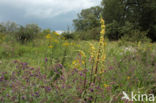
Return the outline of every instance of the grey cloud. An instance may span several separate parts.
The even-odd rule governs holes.
[[[81,9],[87,8],[94,5],[97,5],[96,1],[97,2],[101,1],[99,0],[1,0],[0,3],[0,21],[14,21],[19,24],[23,24],[34,23],[38,24],[43,28],[50,28],[56,30],[63,30],[67,28],[67,25],[72,25],[72,21],[75,17],[76,18],[77,13],[80,12]]]

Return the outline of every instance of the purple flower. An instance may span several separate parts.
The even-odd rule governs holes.
[[[22,100],[25,100],[25,96],[22,96]]]
[[[58,66],[61,70],[63,67],[63,65],[62,64],[58,64]]]
[[[50,92],[51,91],[51,87],[49,86],[45,86],[44,89],[45,87],[45,92]]]
[[[94,89],[92,88],[90,88],[90,92],[94,92]]]
[[[83,76],[83,74],[84,73],[80,72],[80,76]]]
[[[39,92],[35,92],[35,96],[37,97],[41,96],[39,94]]]
[[[109,68],[109,70],[113,70],[114,69],[111,65]]]
[[[25,66],[27,66],[29,64],[25,62],[25,63],[22,64]]]
[[[45,59],[45,63],[49,62],[48,61],[47,56]]]

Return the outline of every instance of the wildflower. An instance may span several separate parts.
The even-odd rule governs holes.
[[[75,59],[72,63],[74,66],[76,64],[76,60]]]
[[[101,30],[100,34],[105,34],[105,30]]]
[[[90,44],[90,50],[91,48],[90,53],[91,58],[93,58],[95,55],[95,51],[96,53],[94,45],[90,43],[89,46]]]
[[[109,85],[105,84],[104,85],[105,88],[109,87]]]
[[[100,20],[101,24],[104,24],[104,20],[101,18]]]
[[[130,77],[130,76],[128,76],[127,78],[129,81]]]
[[[105,50],[106,42],[104,40],[105,28],[104,19],[103,21],[102,16],[100,20],[101,26],[101,30],[100,35],[99,46],[96,58],[95,59],[95,63],[96,67],[95,65],[95,70],[94,74],[95,75],[99,74],[100,72],[100,74],[103,73],[104,69],[103,69],[99,71],[99,66],[101,63],[101,68],[104,68],[104,64],[106,57]],[[95,84],[96,78],[94,75],[94,80],[93,81]]]
[[[63,46],[69,46],[69,44],[70,43],[67,42],[63,43]]]
[[[103,45],[106,46],[107,44],[105,41]]]
[[[55,35],[59,36],[61,35],[56,32],[54,32]]]
[[[49,35],[48,33],[46,36],[47,39],[50,39],[51,37],[50,33]]]
[[[46,56],[45,61],[46,64],[48,60]]]
[[[82,60],[82,64],[85,64],[84,60],[83,62]]]
[[[51,91],[51,87],[50,86],[46,86],[44,87],[45,91],[46,92],[50,92]]]
[[[82,57],[86,57],[85,53],[81,50],[79,52]]]
[[[105,61],[106,56],[107,55],[103,54],[101,60],[104,61]]]
[[[50,44],[49,48],[53,48],[52,44],[51,46]]]

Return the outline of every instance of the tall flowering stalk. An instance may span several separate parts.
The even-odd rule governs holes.
[[[104,36],[105,34],[105,24],[103,19],[102,16],[100,20],[101,26],[101,30],[100,34],[99,47],[97,54],[96,60],[95,63],[95,67],[94,78],[93,82],[95,85],[97,80],[98,85],[97,83],[98,87],[100,87],[101,83],[101,78],[103,77],[101,77],[104,72],[104,67],[105,69],[104,64],[106,57],[105,48],[106,44]],[[97,97],[97,95],[94,100],[94,103],[96,103]],[[97,79],[97,75],[98,77],[98,82]],[[100,65],[100,69],[99,67]]]
[[[105,24],[103,18],[101,17],[100,21],[101,25],[101,29],[100,36],[99,45],[98,43],[99,47],[97,52],[96,53],[93,45],[91,45],[91,47],[92,51],[91,56],[93,59],[94,64],[95,62],[95,68],[93,63],[93,65],[92,70],[93,68],[92,72],[94,72],[94,76],[93,83],[97,82],[96,81],[96,79],[99,73],[101,75],[104,71],[104,64],[106,56],[105,49],[106,44],[104,36],[105,34]],[[99,65],[101,65],[101,67],[99,70]],[[95,53],[97,54],[94,54]]]

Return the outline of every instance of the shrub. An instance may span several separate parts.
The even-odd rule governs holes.
[[[74,39],[74,33],[67,32],[63,32],[62,35],[65,39]]]
[[[86,31],[77,31],[72,34],[74,34],[73,37],[75,39],[88,40],[98,40],[100,36],[100,32],[98,31],[100,31],[100,27],[95,27],[97,28],[93,28]]]
[[[20,27],[16,34],[15,35],[17,36],[15,36],[18,41],[22,43],[24,43],[28,41],[30,41],[34,39],[34,36],[35,38],[40,31],[40,28],[35,24],[30,24],[26,25],[24,28],[24,26],[20,26]]]
[[[149,41],[151,40],[147,37],[148,31],[141,31],[140,28],[136,28],[135,25],[131,24],[133,23],[127,22],[126,22],[124,26],[120,28],[121,35],[122,33],[123,35],[121,38],[121,40],[129,41],[134,42],[140,42],[138,41],[145,42]]]
[[[106,25],[106,35],[109,39],[110,40],[117,40],[121,38],[122,34],[120,32],[120,26],[118,22],[114,20],[112,23]]]

